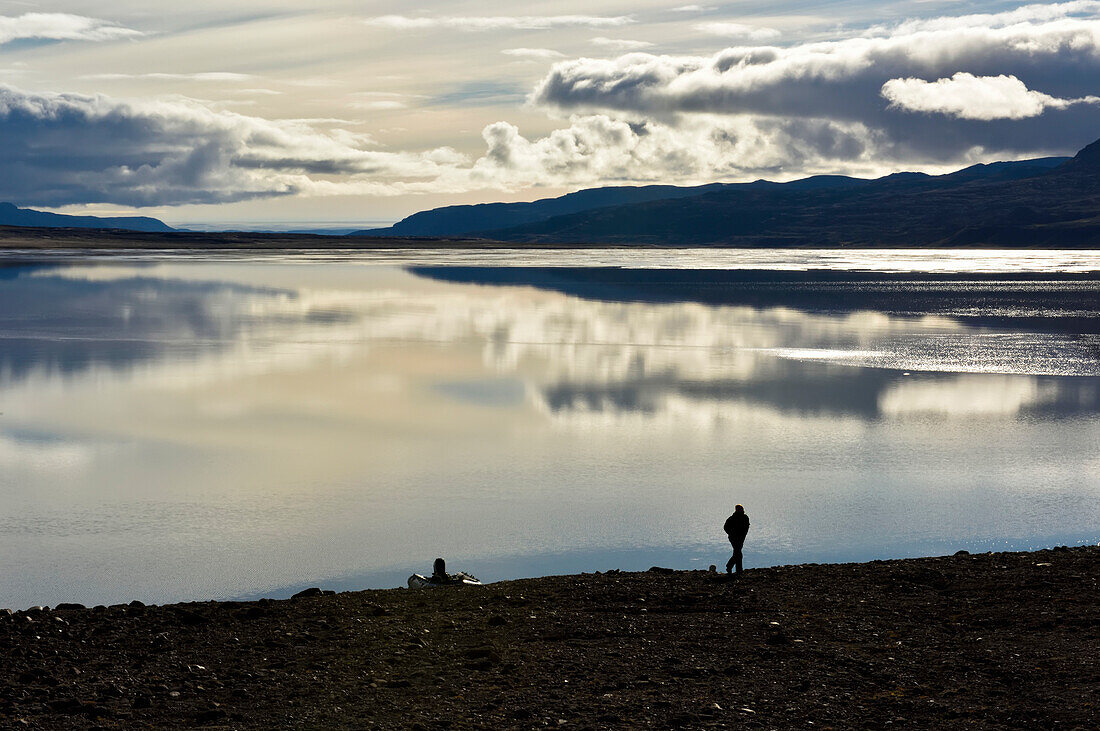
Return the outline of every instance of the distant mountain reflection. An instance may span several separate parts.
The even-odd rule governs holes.
[[[975,326],[1023,328],[1043,332],[1100,333],[1100,277],[1095,274],[902,274],[878,272],[722,270],[716,269],[640,269],[609,267],[443,267],[421,266],[407,268],[412,274],[448,282],[490,285],[529,286],[600,301],[652,303],[691,302],[717,306],[786,307],[811,312],[836,313],[875,311],[898,316],[941,314]]]

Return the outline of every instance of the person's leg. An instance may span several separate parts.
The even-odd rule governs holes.
[[[735,563],[736,567],[736,573],[740,574],[743,570],[742,561],[743,561],[742,544],[735,544],[733,557],[731,558],[731,562]]]
[[[727,562],[726,567],[726,574],[732,573],[733,567],[737,559],[737,549],[735,545],[731,541],[731,545],[734,549],[733,554]]]

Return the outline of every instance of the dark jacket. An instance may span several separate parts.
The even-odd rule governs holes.
[[[749,529],[750,523],[749,519],[746,513],[734,513],[728,517],[724,524],[724,530],[727,534],[732,542],[743,542]]]

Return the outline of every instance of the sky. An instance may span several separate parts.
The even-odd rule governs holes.
[[[1100,136],[1100,0],[1024,5],[1017,2],[745,0],[691,4],[645,0],[464,1],[204,0],[168,4],[131,0],[0,1],[0,201],[68,213],[156,216],[170,223],[385,222],[428,208],[458,203],[530,200],[603,185],[792,179],[827,172],[872,177],[902,170],[944,172],[977,162],[1071,154]]]

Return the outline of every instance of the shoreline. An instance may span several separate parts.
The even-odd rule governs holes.
[[[354,591],[327,595],[314,590],[294,599],[81,608],[73,605],[0,614],[0,649],[7,672],[0,684],[0,725],[35,728],[227,727],[492,727],[497,728],[658,726],[776,728],[799,726],[940,728],[1095,727],[1100,718],[1100,546],[1076,546],[1015,553],[986,553],[841,564],[809,564],[752,569],[736,580],[703,571],[658,569],[522,579],[463,589]]]
[[[80,251],[104,250],[160,252],[185,251],[280,252],[303,251],[381,251],[401,249],[439,250],[466,249],[535,251],[546,250],[638,250],[671,251],[686,249],[758,249],[884,251],[892,250],[1055,251],[1100,251],[1095,244],[1026,246],[954,245],[950,246],[936,245],[797,244],[771,241],[674,245],[645,243],[523,242],[461,237],[386,237],[254,232],[204,232],[194,231],[150,232],[110,229],[0,226],[0,252],[16,249],[47,251],[69,249]]]

